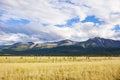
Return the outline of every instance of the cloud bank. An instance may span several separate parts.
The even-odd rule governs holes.
[[[63,39],[69,39],[78,41],[82,41],[87,39],[98,36],[97,37],[109,38],[117,40],[120,40],[120,0],[100,0],[96,2],[96,0],[1,0],[0,3],[0,44],[10,44],[16,42],[26,42],[31,41],[38,42],[49,41],[53,41]]]

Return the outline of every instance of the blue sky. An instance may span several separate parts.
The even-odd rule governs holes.
[[[120,25],[115,25],[114,30],[116,31],[120,31]]]
[[[64,39],[68,39],[82,41],[86,40],[90,38],[97,37],[109,38],[111,39],[120,40],[120,8],[120,0],[114,0],[116,1],[110,0],[99,0],[96,4],[96,0],[40,0],[36,1],[32,0],[27,1],[23,0],[11,0],[13,1],[7,0],[1,0],[0,3],[0,37],[4,37],[0,40],[0,44],[9,44],[12,42],[22,42],[31,41],[35,42],[54,41]]]
[[[0,15],[1,17],[4,13],[4,11],[2,10],[0,10]]]
[[[101,19],[94,17],[96,16],[88,16],[84,19],[86,20],[81,21],[83,22],[81,23],[92,22],[96,25],[97,24],[102,25],[100,24],[104,24],[104,21],[100,20]]]
[[[64,26],[70,27],[75,23],[79,23],[80,22],[85,23],[90,22],[94,23],[95,27],[97,23],[99,25],[105,24],[104,23],[104,21],[100,20],[101,19],[94,17],[96,16],[90,15],[92,16],[88,16],[83,20],[81,21],[79,17],[77,17],[71,18],[71,19],[66,21],[66,24],[58,24],[55,26],[62,27],[66,27]]]
[[[56,26],[60,27],[64,27],[65,26],[70,27],[75,23],[83,22],[81,23],[91,22],[95,24],[99,24],[100,25],[104,23],[104,21],[102,21],[98,18],[97,18],[94,16],[88,16],[83,20],[81,22],[79,17],[75,17],[68,20],[67,20],[65,24],[56,24]],[[18,25],[22,24],[25,25],[30,23],[30,21],[26,19],[18,19],[20,20],[14,19],[9,19],[4,22],[4,23],[8,25]],[[48,26],[50,25],[46,23],[42,23],[43,26]],[[1,11],[1,13],[2,13],[2,12]]]
[[[12,26],[17,25],[23,24],[24,25],[31,23],[29,22],[31,21],[24,19],[17,20],[13,19],[8,19],[10,20],[6,20],[5,24],[10,25],[14,25]]]
[[[73,17],[75,18],[70,18],[72,19],[67,20],[65,24],[58,24],[55,26],[62,27],[66,27],[64,26],[70,27],[75,23],[79,23],[80,22],[80,18],[78,17]]]

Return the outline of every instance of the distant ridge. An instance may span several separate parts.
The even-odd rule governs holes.
[[[120,47],[120,41],[110,39],[106,39],[98,37],[94,37],[96,38],[91,38],[86,41],[82,42],[80,42],[80,45],[84,45],[86,47]]]
[[[76,56],[93,55],[95,56],[100,55],[98,56],[107,55],[120,55],[120,41],[116,40],[108,39],[97,37],[93,38],[91,38],[87,40],[82,42],[78,42],[74,41],[68,39],[54,42],[39,43],[29,42],[19,42],[12,45],[4,46],[6,45],[0,46],[0,51],[1,55],[5,55],[6,53],[12,55],[58,55],[60,56],[65,55],[74,56],[78,55]]]

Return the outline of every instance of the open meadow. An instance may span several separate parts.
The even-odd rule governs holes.
[[[120,57],[59,57],[41,56],[43,57],[37,56],[1,56],[0,59],[0,80],[120,80]]]

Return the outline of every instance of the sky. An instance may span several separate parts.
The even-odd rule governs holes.
[[[70,39],[76,41],[84,41],[90,38],[99,37],[117,40],[120,40],[120,0],[71,0],[0,0],[0,45],[11,44],[18,42],[39,42],[54,41],[66,39]]]

